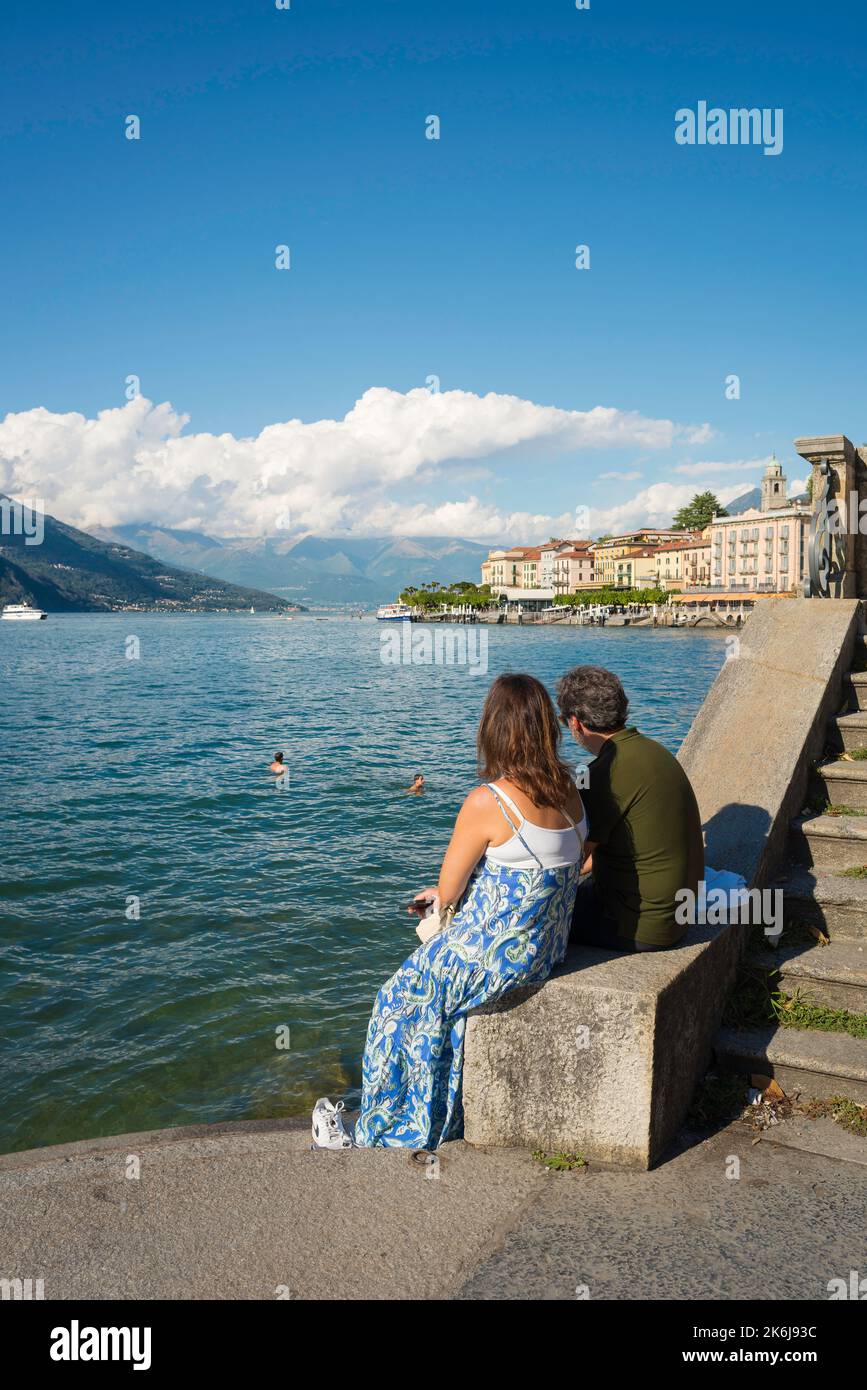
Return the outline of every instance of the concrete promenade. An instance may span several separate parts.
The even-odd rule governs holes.
[[[275,1121],[161,1131],[0,1157],[0,1277],[44,1280],[45,1299],[372,1299],[574,1300],[581,1285],[592,1300],[826,1299],[828,1280],[867,1270],[867,1144],[828,1121],[794,1117],[761,1134],[740,1120],[706,1139],[682,1133],[671,1157],[649,1173],[591,1167],[585,1171],[550,1173],[525,1151],[450,1144],[440,1151],[439,1178],[431,1178],[402,1151],[311,1152],[306,1122]],[[732,1154],[740,1159],[740,1178],[727,1178]]]

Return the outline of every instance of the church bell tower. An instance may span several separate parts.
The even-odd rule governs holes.
[[[787,506],[787,480],[782,471],[782,466],[773,454],[771,461],[768,465],[761,483],[761,499],[760,510],[764,512]]]

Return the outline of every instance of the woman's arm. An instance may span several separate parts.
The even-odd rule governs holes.
[[[438,886],[438,896],[441,905],[458,904],[473,870],[491,841],[493,800],[486,788],[478,787],[467,797],[457,817],[451,839],[442,863]]]

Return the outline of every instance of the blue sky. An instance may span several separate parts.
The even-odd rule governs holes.
[[[19,417],[0,437],[0,484],[42,496],[71,521],[157,519],[161,479],[185,478],[169,499],[166,523],[232,529],[225,503],[232,495],[246,530],[261,523],[241,475],[258,468],[269,512],[283,503],[305,529],[421,525],[419,508],[481,536],[491,514],[558,518],[585,503],[614,520],[655,484],[750,487],[755,469],[682,470],[762,459],[775,448],[795,478],[794,435],[846,430],[860,443],[858,409],[864,397],[865,114],[862,79],[867,21],[851,3],[731,3],[723,7],[607,0],[513,3],[293,0],[287,12],[268,2],[158,3],[144,5],[11,3],[4,8],[6,62],[0,102],[5,193],[0,252],[5,328],[0,413]],[[358,490],[345,459],[318,458],[318,434],[272,440],[276,448],[208,462],[214,434],[243,440],[283,421],[340,421],[372,387],[407,394],[435,374],[443,392],[490,393],[582,415],[600,405],[685,427],[647,449],[641,430],[579,439],[548,418],[510,435],[462,419],[451,453],[363,467]],[[677,146],[673,113],[704,99],[711,105],[784,109],[784,149],[776,158],[753,146]],[[112,424],[93,459],[93,429],[73,421],[66,455],[63,423],[31,415],[39,407],[57,417],[125,409],[124,380],[134,372],[147,399],[189,417],[182,434],[202,436],[181,469],[150,418]],[[352,438],[376,452],[402,402],[392,398]],[[680,496],[659,488],[636,507],[647,516]],[[285,447],[294,459],[283,488],[274,459]],[[291,246],[291,271],[274,269],[275,245]],[[590,245],[590,270],[574,269],[576,244]],[[123,137],[127,114],[141,117],[141,140]],[[440,116],[440,140],[425,139],[427,115]],[[725,378],[739,375],[741,399],[726,400]],[[443,402],[433,432],[452,427]],[[118,476],[105,456],[116,439]],[[602,471],[641,475],[599,481]]]

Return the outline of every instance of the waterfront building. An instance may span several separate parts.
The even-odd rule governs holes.
[[[540,588],[553,591],[555,558],[560,555],[579,551],[586,561],[580,570],[581,578],[592,579],[593,564],[590,541],[553,539],[541,547],[516,546],[491,550],[481,565],[481,583],[490,585],[493,590],[505,587],[531,589]]]
[[[552,588],[555,594],[570,594],[580,590],[599,586],[595,574],[594,559],[589,542],[582,545],[576,544],[558,551],[553,560]]]
[[[490,584],[492,589],[503,586],[518,587],[523,586],[525,553],[533,548],[517,546],[492,550],[481,566],[482,582]]]
[[[555,563],[557,558],[572,550],[589,550],[590,541],[573,541],[562,539],[553,538],[540,548],[539,582],[542,587],[553,588],[555,576]]]
[[[799,589],[807,570],[807,548],[811,518],[810,502],[788,499],[786,493],[787,480],[774,456],[762,480],[760,506],[733,517],[714,517],[711,523],[710,588],[730,591],[789,592]]]
[[[684,539],[684,533],[671,528],[665,529],[641,528],[631,532],[609,537],[592,543],[595,577],[605,585],[613,587],[624,586],[627,572],[645,572],[648,568],[643,562],[648,558],[648,551],[662,545]],[[630,558],[643,563],[630,566],[622,563]]]
[[[657,554],[657,547],[650,546],[645,548],[631,547],[629,553],[621,554],[613,559],[610,566],[605,566],[605,573],[611,576],[602,580],[606,587],[630,589],[635,588],[652,588],[658,585]]]
[[[711,558],[711,529],[709,525],[698,535],[687,532],[684,539],[657,548],[657,573],[660,587],[672,589],[687,585],[694,587],[708,586],[710,580]]]
[[[521,569],[521,586],[526,589],[534,589],[540,586],[540,577],[539,573],[541,552],[539,548],[531,547],[525,547]]]

